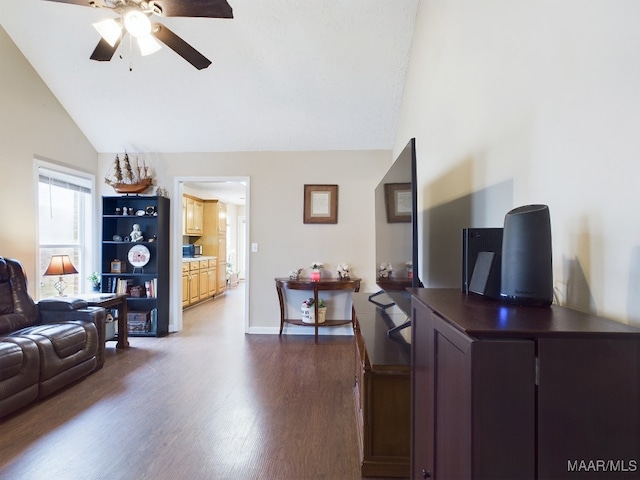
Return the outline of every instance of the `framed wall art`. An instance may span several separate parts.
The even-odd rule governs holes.
[[[387,218],[388,223],[394,223],[411,222],[412,202],[411,187],[411,183],[389,183],[384,185],[385,189],[385,198]]]
[[[338,202],[338,185],[310,185],[304,184],[304,224],[337,224]]]

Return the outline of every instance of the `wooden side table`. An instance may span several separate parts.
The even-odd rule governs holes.
[[[343,279],[331,278],[333,279],[323,279],[316,281],[306,278],[292,279],[291,278],[275,278],[276,288],[278,296],[280,308],[280,334],[281,336],[285,322],[291,324],[309,326],[310,324],[305,323],[300,319],[294,319],[286,318],[286,306],[284,300],[284,289],[313,291],[315,315],[314,328],[316,344],[318,340],[318,327],[330,327],[354,323],[355,314],[352,307],[352,315],[351,319],[334,320],[326,319],[324,323],[320,324],[318,322],[319,317],[318,308],[318,291],[359,291],[361,279],[357,278]]]
[[[86,301],[89,306],[96,306],[104,308],[116,308],[118,311],[118,331],[116,348],[125,349],[129,347],[128,335],[127,312],[127,296],[123,294],[101,293],[90,293],[88,294],[74,295],[74,298],[79,298]]]

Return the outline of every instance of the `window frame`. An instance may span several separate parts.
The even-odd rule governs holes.
[[[35,282],[35,298],[39,299],[43,296],[42,289],[43,276],[40,263],[41,249],[48,248],[79,248],[80,252],[81,264],[75,266],[78,271],[78,281],[81,292],[90,291],[91,287],[90,282],[87,278],[91,272],[98,271],[96,267],[100,259],[100,253],[95,249],[98,217],[97,213],[96,182],[95,175],[80,169],[49,161],[35,158],[34,163],[35,219],[35,262],[37,278]],[[79,244],[48,244],[41,243],[40,213],[40,178],[42,170],[74,177],[81,179],[82,183],[88,183],[90,187],[89,197],[84,206],[87,216],[81,215],[81,228],[84,233],[83,238],[79,238]]]

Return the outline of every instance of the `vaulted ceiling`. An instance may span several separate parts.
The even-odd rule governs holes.
[[[140,151],[153,152],[192,152],[391,149],[394,141],[418,0],[229,0],[235,19],[185,18],[162,18],[162,22],[214,63],[200,72],[167,47],[145,58],[125,40],[110,62],[98,62],[88,59],[100,38],[91,23],[114,15],[110,11],[42,0],[0,0],[0,23],[98,152]]]

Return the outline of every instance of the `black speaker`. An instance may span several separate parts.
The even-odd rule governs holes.
[[[501,291],[501,255],[494,252],[483,252],[478,253],[469,287],[469,292],[495,299],[499,299]]]
[[[504,224],[501,272],[501,298],[511,303],[534,306],[547,306],[551,304],[553,299],[551,232],[549,208],[545,205],[528,205],[511,210],[506,214]]]
[[[463,293],[469,293],[469,287],[476,261],[479,252],[493,252],[500,254],[502,250],[503,232],[503,228],[464,228],[462,231],[462,277],[461,288]]]

